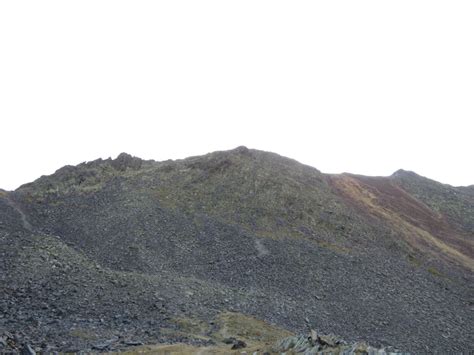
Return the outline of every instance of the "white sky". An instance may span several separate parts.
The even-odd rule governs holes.
[[[389,175],[401,167],[452,185],[474,185],[474,1],[385,1],[381,0],[367,1],[117,1],[19,1],[0,1],[0,188],[13,189],[44,174],[49,174],[64,165],[116,155],[123,151],[148,159],[163,160],[234,148],[239,145],[277,152],[331,173],[346,171],[369,175]]]

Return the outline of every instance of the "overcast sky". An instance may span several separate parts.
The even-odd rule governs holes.
[[[389,175],[401,167],[452,185],[474,185],[474,1],[275,1],[96,1],[4,1],[0,2],[0,187],[10,190],[66,165],[117,155],[123,151],[143,158],[161,160],[180,158],[244,145],[285,155],[329,173],[348,172],[370,175]]]

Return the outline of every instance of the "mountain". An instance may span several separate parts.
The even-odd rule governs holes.
[[[17,349],[23,344],[54,351],[107,350],[141,344],[184,343],[188,346],[210,346],[221,344],[229,330],[251,342],[272,340],[306,330],[305,319],[320,332],[337,334],[350,342],[365,340],[377,347],[391,346],[410,352],[439,352],[466,351],[474,349],[473,292],[474,195],[471,187],[453,187],[401,170],[388,177],[368,177],[350,174],[330,175],[276,154],[239,147],[233,150],[173,161],[146,161],[123,153],[115,159],[99,160],[66,167],[10,192],[0,190],[0,287],[2,291],[0,329],[5,349]],[[262,340],[247,329],[269,328],[269,336]]]

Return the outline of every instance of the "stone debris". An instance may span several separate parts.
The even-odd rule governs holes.
[[[409,353],[403,353],[394,349],[376,348],[369,345],[363,342],[358,342],[353,344],[349,344],[343,340],[333,335],[318,335],[316,331],[312,330],[309,335],[292,336],[279,340],[272,348],[272,352],[277,353],[295,353],[307,355],[326,354],[355,355],[365,354],[368,355],[409,355]]]
[[[219,314],[230,311],[252,317],[290,332],[272,338],[269,342],[305,331],[302,320],[310,314],[319,329],[365,340],[371,344],[391,344],[413,353],[455,353],[472,351],[473,339],[471,308],[473,273],[432,254],[437,248],[415,251],[404,242],[405,225],[394,221],[418,222],[416,211],[433,223],[426,233],[439,229],[449,239],[463,242],[449,231],[459,231],[470,237],[474,224],[473,189],[454,188],[402,172],[391,178],[335,177],[278,155],[239,147],[235,150],[175,161],[153,162],[122,154],[116,159],[99,160],[66,167],[10,192],[0,190],[0,353],[80,351],[84,352],[117,351],[142,344],[184,344],[197,347],[215,345],[210,337],[221,325],[209,323]],[[293,339],[295,348],[303,351],[340,348],[351,351],[350,346],[331,336],[310,332],[311,338]],[[366,200],[378,204],[380,219],[357,207]],[[240,334],[223,332],[225,337],[233,336],[247,343],[245,350],[252,354],[252,339]],[[221,345],[230,352],[237,340]],[[203,330],[195,324],[197,320],[210,325]],[[385,224],[385,212],[396,218]],[[353,349],[367,351],[363,343]]]

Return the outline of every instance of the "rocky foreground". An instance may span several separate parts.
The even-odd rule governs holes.
[[[261,355],[280,354],[302,354],[306,355],[327,354],[354,355],[360,354],[375,355],[386,355],[407,354],[392,348],[377,349],[364,342],[358,342],[351,344],[333,335],[322,335],[313,330],[306,334],[288,336],[284,330],[249,317],[234,313],[227,313],[220,316],[211,331],[207,333],[207,344],[188,344],[184,343],[145,345],[139,341],[129,341],[116,337],[96,343],[91,349],[83,349],[82,352],[116,352],[151,354],[225,354],[229,353]],[[0,339],[0,346],[2,346],[2,352],[17,352],[30,355],[45,352],[54,352],[54,348],[34,347],[27,343],[20,344],[19,339],[7,331]],[[195,321],[188,322],[181,320],[189,327],[188,331],[196,333],[202,331],[202,325]]]
[[[236,344],[224,342],[232,338],[246,343],[246,349],[269,350],[282,339],[308,333],[304,318],[323,334],[337,334],[348,342],[335,344],[350,352],[352,344],[367,342],[377,349],[398,349],[412,353],[468,352],[474,349],[473,291],[474,195],[472,187],[451,187],[402,170],[389,177],[363,177],[349,174],[329,175],[275,154],[242,148],[176,161],[153,162],[122,154],[116,159],[100,160],[62,168],[14,191],[0,191],[0,351],[57,351],[61,352],[130,350],[178,347],[180,351],[212,348],[216,351],[227,351]],[[324,345],[316,338],[309,343],[297,337],[275,351],[325,351]]]

